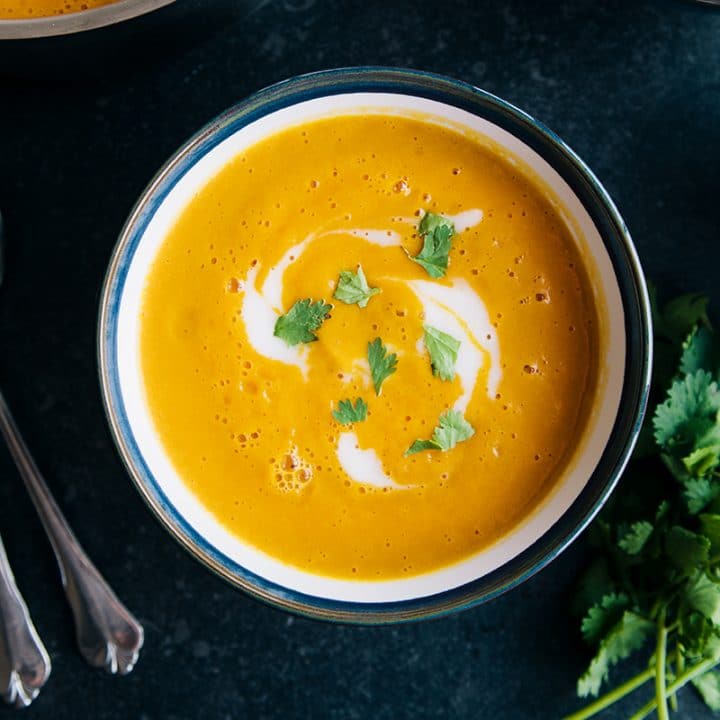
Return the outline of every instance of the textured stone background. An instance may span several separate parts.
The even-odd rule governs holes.
[[[670,291],[698,289],[712,294],[717,312],[720,251],[720,12],[677,0],[592,0],[484,2],[477,0],[271,0],[252,7],[241,2],[182,0],[174,6],[116,28],[65,39],[0,44],[0,203],[8,231],[8,275],[0,296],[0,381],[46,476],[81,541],[120,594],[146,624],[146,647],[136,672],[120,680],[86,668],[76,653],[70,619],[47,543],[5,451],[0,451],[0,527],[19,582],[55,664],[51,682],[24,718],[167,720],[193,718],[493,718],[513,720],[555,718],[577,707],[573,684],[588,657],[566,612],[568,594],[583,560],[582,541],[527,584],[489,605],[439,621],[392,628],[337,627],[298,619],[255,603],[214,577],[171,541],[145,507],[121,467],[104,422],[96,376],[95,329],[98,294],[108,257],[129,209],[155,171],[181,142],[216,114],[258,88],[300,72],[342,65],[381,64],[429,69],[470,81],[524,108],[554,129],[588,162],[613,195],[633,234],[648,273]],[[682,695],[683,718],[706,717],[691,690]],[[605,717],[624,718],[637,701]]]

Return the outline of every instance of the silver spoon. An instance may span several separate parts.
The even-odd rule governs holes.
[[[143,628],[119,600],[87,556],[72,532],[44,480],[20,434],[3,396],[0,391],[0,432],[3,436],[42,522],[58,563],[65,592],[74,616],[77,640],[81,654],[90,665],[104,668],[111,673],[127,674],[134,668],[144,639]],[[2,275],[2,248],[3,244],[2,223],[0,218],[0,279]]]
[[[36,697],[50,675],[51,663],[47,652],[32,622],[26,605],[17,587],[1,538],[0,539],[0,692],[6,702],[19,708],[28,706]],[[0,284],[2,279],[4,265],[2,241],[3,235],[2,215],[0,218]]]
[[[16,585],[3,543],[0,537],[0,692],[5,702],[19,708],[26,707],[34,700],[49,677],[51,670],[51,663],[47,652],[32,622],[26,605]],[[3,233],[2,218],[0,215],[0,284],[2,280],[3,267],[2,240]]]
[[[0,537],[0,692],[6,702],[18,708],[27,707],[35,699],[51,673],[51,663],[47,652],[40,639],[29,615],[27,607],[16,585],[5,551],[4,546]]]

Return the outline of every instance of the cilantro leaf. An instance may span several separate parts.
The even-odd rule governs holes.
[[[593,560],[581,576],[572,604],[572,610],[575,615],[583,616],[589,607],[601,602],[604,596],[613,593],[615,589],[615,585],[611,577],[610,569],[607,559],[601,555]]]
[[[702,477],[717,466],[720,462],[720,445],[711,445],[706,447],[698,448],[682,459],[684,465],[688,472],[695,477]]]
[[[368,360],[372,378],[376,394],[379,396],[383,382],[392,374],[397,370],[397,355],[394,353],[388,354],[387,349],[383,344],[379,337],[368,344]]]
[[[452,221],[440,214],[431,212],[427,212],[422,217],[418,226],[418,230],[421,235],[431,234],[440,228],[445,227],[449,227],[454,234],[454,226]]]
[[[348,271],[340,271],[339,278],[334,294],[334,298],[346,304],[357,304],[361,308],[365,308],[370,298],[382,291],[378,288],[373,288],[369,287],[364,272],[359,264],[356,272]]]
[[[720,624],[720,587],[707,577],[706,573],[700,573],[695,581],[686,587],[684,593],[684,599],[688,606],[702,614],[702,615],[715,624]]]
[[[434,213],[428,212],[423,217],[418,226],[418,231],[423,239],[423,248],[417,256],[410,256],[411,259],[422,266],[432,278],[438,279],[444,276],[449,263],[449,253],[451,245],[451,239],[455,232],[454,225],[449,219]]]
[[[434,429],[432,440],[416,440],[405,453],[406,456],[425,450],[434,450],[447,451],[454,448],[460,442],[468,439],[473,436],[475,432],[471,425],[465,420],[461,413],[455,410],[448,410],[440,416],[438,425]]]
[[[694,373],[701,369],[711,372],[715,372],[720,364],[720,347],[714,333],[704,325],[694,328],[683,343],[680,364],[680,372],[685,375]]]
[[[714,514],[699,514],[700,527],[702,534],[711,542],[711,549],[714,554],[718,553],[720,550],[720,515]]]
[[[584,639],[591,644],[599,642],[620,619],[623,611],[629,607],[629,597],[623,593],[611,593],[602,597],[600,602],[590,607],[586,615],[582,620],[581,629]]]
[[[692,680],[692,683],[698,691],[706,704],[712,711],[720,711],[720,673],[717,671],[709,671],[699,677]]]
[[[700,657],[704,655],[707,647],[711,647],[715,644],[712,640],[713,632],[713,624],[705,616],[698,612],[693,610],[683,615],[679,624],[679,633],[682,638],[683,645],[687,650],[689,655],[693,657]]]
[[[303,299],[295,302],[288,313],[279,317],[276,322],[274,330],[274,335],[284,340],[288,345],[292,346],[302,343],[314,342],[318,339],[314,333],[322,324],[332,309],[332,305],[325,303],[322,299],[314,302],[310,299]]]
[[[708,478],[691,478],[684,485],[683,496],[687,504],[690,514],[697,514],[702,510],[717,497],[720,491],[720,487],[717,483],[713,484]]]
[[[691,331],[699,323],[709,326],[709,319],[707,313],[708,297],[700,293],[691,293],[677,297],[666,305],[661,313],[659,329],[671,339],[680,343]]]
[[[711,374],[702,369],[681,379],[674,381],[669,390],[667,399],[657,407],[653,420],[656,441],[660,447],[670,449],[677,447],[686,449],[694,447],[696,439],[704,435],[715,426],[720,405],[720,392]]]
[[[629,555],[638,555],[643,548],[653,531],[653,527],[648,521],[641,521],[633,524],[630,529],[618,542],[619,547]]]
[[[667,500],[663,500],[658,507],[656,513],[655,518],[656,524],[667,517],[670,510],[670,505]]]
[[[706,537],[692,532],[680,526],[673,526],[668,532],[666,539],[666,551],[670,560],[675,567],[686,574],[690,574],[697,566],[705,563],[709,560],[710,542]]]
[[[439,419],[439,426],[435,428],[433,435],[433,439],[440,447],[444,451],[454,448],[458,442],[466,440],[473,436],[475,431],[472,427],[465,419],[461,413],[455,410],[448,410],[441,415]]]
[[[663,463],[677,481],[682,484],[683,488],[682,494],[691,515],[695,515],[702,510],[720,494],[720,483],[714,481],[708,477],[694,477],[689,471],[693,469],[701,469],[702,464],[695,464],[695,460],[705,453],[691,454],[685,458],[679,459],[663,452],[660,456]],[[685,464],[686,459],[690,467]]]
[[[352,400],[348,399],[339,401],[337,409],[332,410],[333,417],[341,424],[347,424],[364,421],[367,417],[368,406],[363,399],[358,397],[353,407]]]
[[[590,695],[597,696],[601,686],[608,678],[610,668],[642,647],[654,629],[654,624],[632,611],[626,610],[619,621],[601,641],[597,653],[591,662],[588,668],[578,681],[577,692],[579,696],[584,697]]]
[[[660,456],[661,460],[672,476],[683,485],[686,485],[692,478],[681,459],[679,459],[667,453],[661,453]]]
[[[457,360],[457,355],[461,342],[450,335],[443,332],[431,326],[426,325],[424,328],[424,343],[430,355],[433,374],[446,381],[450,381],[454,379],[455,373],[455,364]]]
[[[702,648],[702,655],[706,658],[711,658],[716,660],[720,660],[720,636],[717,635],[718,630],[716,626],[711,626],[708,635]]]
[[[435,440],[423,440],[419,439],[414,441],[407,451],[405,453],[405,457],[425,450],[442,450],[442,447]]]

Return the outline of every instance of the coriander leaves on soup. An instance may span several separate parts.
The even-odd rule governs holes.
[[[321,300],[303,299],[295,302],[287,314],[278,317],[274,330],[274,335],[282,339],[290,346],[317,341],[318,337],[315,333],[327,318],[333,306]]]
[[[451,240],[455,232],[454,224],[444,216],[427,211],[423,216],[418,226],[418,232],[423,240],[423,246],[418,255],[409,257],[424,268],[430,277],[437,279],[445,276],[449,263],[449,254],[451,246]]]
[[[361,308],[366,308],[370,298],[380,293],[380,288],[375,288],[369,286],[361,265],[357,265],[357,272],[349,271],[341,271],[339,277],[333,297],[338,300],[347,304],[356,304]]]
[[[458,410],[448,410],[442,414],[430,440],[416,439],[404,454],[408,456],[426,450],[432,450],[447,451],[453,449],[459,442],[467,440],[476,433],[472,427]]]
[[[387,348],[378,336],[372,342],[368,343],[368,362],[375,391],[378,396],[381,394],[382,385],[389,376],[396,372],[398,361],[396,353],[388,353]]]
[[[434,375],[446,381],[452,381],[455,376],[455,366],[461,342],[447,333],[445,333],[434,327],[425,324],[424,329],[424,344],[430,355],[431,364]]]
[[[362,398],[357,397],[353,406],[353,401],[349,399],[339,401],[337,408],[332,411],[332,415],[340,424],[345,425],[365,421],[367,417],[368,407],[366,402]]]

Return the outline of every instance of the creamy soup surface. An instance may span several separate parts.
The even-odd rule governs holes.
[[[118,0],[0,0],[0,19],[24,19],[38,17],[43,17],[74,13],[111,4]]]
[[[280,132],[243,151],[197,193],[163,243],[147,277],[141,316],[141,363],[149,409],[165,449],[181,478],[224,526],[241,539],[289,565],[336,578],[390,580],[430,571],[464,560],[500,538],[531,512],[554,485],[583,429],[595,389],[599,345],[594,300],[576,243],[542,187],[477,137],[412,116],[357,114],[319,120]],[[425,244],[418,225],[426,213],[437,214],[454,227],[446,274],[436,278],[414,260]],[[278,320],[305,298],[333,305],[314,333],[318,340],[294,345],[274,334]],[[443,415],[449,412],[472,428],[452,447],[434,447],[406,454],[416,440],[430,440]],[[335,298],[341,271],[357,279],[359,265],[372,293],[364,307]],[[445,377],[434,372],[426,334],[427,327],[455,340]],[[397,364],[376,393],[368,357],[368,344],[378,339]],[[365,419],[342,423],[340,401],[359,399],[368,406]]]

